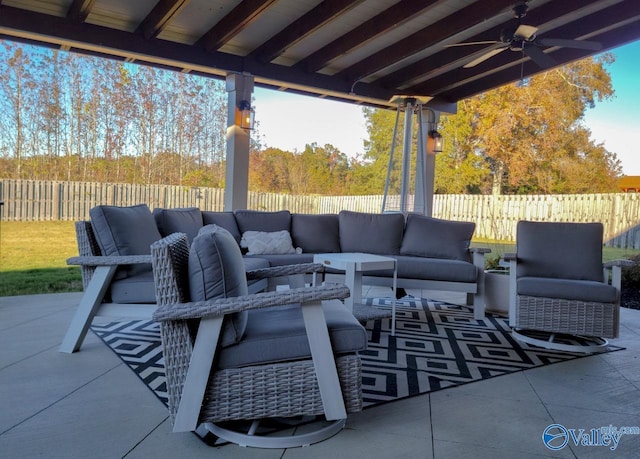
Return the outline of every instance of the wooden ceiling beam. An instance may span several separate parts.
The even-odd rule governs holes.
[[[70,6],[67,14],[67,18],[72,21],[77,23],[81,23],[85,21],[89,14],[96,0],[73,0],[73,2]]]
[[[210,52],[216,51],[255,20],[277,1],[275,0],[244,0],[238,5],[220,21],[198,40],[197,45],[204,47],[204,49]]]
[[[486,19],[501,13],[510,13],[510,9],[513,5],[513,0],[484,0],[480,2],[475,2],[437,22],[377,52],[339,72],[339,76],[355,82],[405,59],[442,40],[462,32],[472,26],[481,23]]]
[[[173,18],[179,14],[190,1],[191,0],[160,0],[137,28],[136,32],[141,34],[148,39],[157,37]]]
[[[300,61],[295,65],[309,72],[314,72],[320,70],[332,60],[367,43],[372,40],[400,26],[419,15],[424,13],[441,0],[402,0],[362,24],[346,34],[341,36]]]
[[[277,34],[250,53],[253,57],[263,62],[270,62],[285,52],[287,48],[311,34],[340,15],[361,3],[364,0],[326,0],[310,10]]]

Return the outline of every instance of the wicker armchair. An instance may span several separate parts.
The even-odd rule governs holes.
[[[350,295],[344,285],[294,288],[282,291],[246,294],[246,279],[241,268],[241,255],[232,235],[218,227],[207,233],[205,227],[189,249],[184,233],[175,233],[153,244],[151,250],[158,308],[153,317],[161,326],[170,413],[174,432],[193,431],[204,437],[210,433],[222,439],[243,445],[268,448],[281,448],[306,445],[326,439],[342,429],[348,413],[362,410],[361,365],[357,351],[366,348],[366,331],[338,300]],[[289,437],[260,435],[257,427],[265,418],[291,418],[306,415],[323,415],[326,419],[316,431]],[[282,270],[299,270],[300,266],[260,270],[252,276],[284,275]],[[233,323],[245,322],[243,331],[234,328],[236,339],[225,344],[224,339]],[[238,420],[250,420],[248,430],[238,430]],[[203,288],[207,299],[190,302],[186,300],[200,296]],[[306,271],[316,266],[301,266]],[[203,256],[201,251],[213,252]]]
[[[603,227],[601,223],[556,223],[520,221],[517,227],[517,253],[503,256],[510,266],[510,294],[509,319],[515,339],[546,348],[575,352],[597,352],[608,344],[607,338],[617,338],[619,331],[619,314],[621,275],[621,266],[631,262],[623,260],[602,265],[602,253]],[[562,338],[567,335],[583,340],[579,345]]]

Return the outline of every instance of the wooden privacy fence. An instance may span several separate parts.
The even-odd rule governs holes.
[[[475,238],[514,241],[516,225],[519,220],[581,222],[596,221],[604,223],[606,246],[640,249],[640,194],[636,193],[614,194],[495,196],[489,195],[435,195],[433,217],[463,221],[476,222]],[[216,188],[74,182],[15,180],[1,179],[0,184],[0,200],[5,202],[0,208],[0,219],[7,221],[81,220],[88,218],[89,209],[100,204],[124,206],[145,203],[151,208],[197,207],[203,210],[222,211],[224,204],[224,190]],[[381,212],[383,196],[310,196],[249,192],[247,208],[266,211],[286,209],[298,213],[337,213],[341,210],[368,212]],[[397,207],[399,196],[389,196],[387,208]]]

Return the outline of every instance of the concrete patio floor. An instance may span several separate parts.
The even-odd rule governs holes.
[[[433,458],[558,457],[601,458],[640,458],[640,435],[622,435],[616,450],[606,446],[574,446],[572,439],[565,448],[554,452],[544,446],[541,435],[548,425],[558,423],[569,429],[584,429],[586,435],[600,426],[640,427],[640,311],[622,308],[620,338],[611,342],[627,350],[589,357],[508,375],[374,407],[349,416],[346,428],[333,438],[309,447],[283,450],[264,450],[227,445],[214,448],[206,446],[193,434],[172,434],[165,407],[101,341],[90,332],[80,352],[71,355],[58,353],[58,348],[80,297],[79,293],[0,298],[0,458],[150,458],[188,457],[245,458]],[[415,295],[458,302],[463,298],[432,292],[410,292]]]

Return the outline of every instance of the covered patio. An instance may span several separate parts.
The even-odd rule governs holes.
[[[79,293],[0,298],[0,384],[3,389],[0,393],[0,457],[128,458],[143,457],[272,457],[277,458],[300,457],[404,457],[427,458],[469,457],[478,458],[513,457],[613,457],[628,458],[640,456],[640,435],[624,435],[614,452],[607,447],[574,446],[571,440],[565,449],[555,452],[547,449],[541,439],[544,428],[555,423],[571,428],[588,430],[597,426],[638,427],[640,416],[640,311],[622,308],[620,338],[611,341],[625,350],[549,365],[380,405],[349,416],[346,428],[336,436],[310,447],[284,450],[265,450],[226,445],[211,449],[192,433],[172,434],[166,407],[96,335],[89,333],[81,352],[69,355],[57,351],[79,298]],[[464,299],[440,292],[409,291],[414,295],[462,303]],[[386,295],[387,291],[369,290],[367,296]]]
[[[640,39],[640,3],[635,0],[530,0],[526,17],[514,18],[514,0],[336,1],[262,0],[258,1],[150,0],[131,2],[119,0],[4,0],[0,2],[0,37],[223,79],[228,82],[227,210],[246,206],[249,133],[240,127],[239,115],[254,85],[386,109],[418,102],[425,115],[425,133],[436,128],[440,112],[455,113],[456,101],[556,66]],[[577,429],[599,426],[638,426],[640,417],[640,311],[622,309],[620,338],[611,342],[627,349],[524,371],[377,406],[348,417],[346,429],[329,440],[307,448],[266,451],[227,445],[213,451],[192,434],[172,434],[167,409],[98,337],[90,333],[81,352],[71,355],[57,352],[81,293],[63,294],[0,298],[0,368],[1,400],[0,453],[1,457],[211,457],[397,457],[601,457],[603,448],[569,445],[561,451],[551,452],[540,439],[546,426],[556,423]],[[429,215],[435,153],[428,145],[424,153],[422,198]],[[624,436],[614,454],[618,457],[639,457],[640,435]],[[514,26],[514,20],[535,29],[533,34],[501,40],[502,30]],[[439,292],[408,291],[419,298],[438,298],[462,306],[464,298]],[[574,41],[598,42],[598,50]],[[548,38],[547,45],[532,43],[537,37]],[[481,45],[453,46],[465,42],[488,42]],[[371,289],[366,295],[374,297],[380,293]]]

